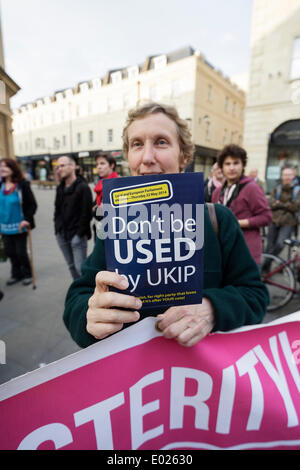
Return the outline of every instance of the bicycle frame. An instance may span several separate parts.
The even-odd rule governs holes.
[[[272,285],[276,287],[278,287],[293,293],[295,294],[299,291],[295,288],[295,289],[278,283],[271,280],[269,278],[275,274],[283,270],[284,267],[288,266],[297,262],[298,262],[300,267],[300,257],[297,253],[294,257],[286,261],[281,264],[275,269],[271,271],[263,276],[263,282],[266,284]]]

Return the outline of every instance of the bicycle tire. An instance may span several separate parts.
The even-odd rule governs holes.
[[[268,312],[274,311],[288,304],[295,293],[287,289],[296,289],[296,281],[293,273],[289,266],[284,266],[277,272],[272,275],[272,271],[276,270],[285,263],[285,260],[277,256],[265,253],[262,253],[262,270],[267,263],[271,264],[267,272],[262,271],[262,280],[268,289],[270,300],[269,306],[267,308]],[[272,285],[273,281],[276,285]]]

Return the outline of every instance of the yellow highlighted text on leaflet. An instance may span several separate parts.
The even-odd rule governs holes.
[[[163,183],[156,185],[148,186],[132,188],[124,190],[117,191],[113,193],[113,202],[115,206],[122,204],[128,204],[136,202],[141,202],[155,199],[159,199],[169,197],[170,193],[168,184]]]

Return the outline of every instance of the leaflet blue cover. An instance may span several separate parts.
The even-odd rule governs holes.
[[[107,270],[117,272],[127,277],[129,284],[128,290],[122,292],[139,297],[143,303],[143,307],[158,307],[202,303],[203,271],[204,214],[203,173],[182,173],[176,174],[150,175],[103,180],[103,201],[104,217],[101,228],[101,235],[105,240]]]

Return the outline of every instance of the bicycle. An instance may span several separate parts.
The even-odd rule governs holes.
[[[264,253],[262,255],[262,280],[268,288],[270,299],[270,303],[266,311],[274,311],[288,304],[295,294],[300,295],[300,291],[297,287],[297,281],[300,282],[300,240],[288,239],[284,242],[289,248],[289,253],[287,261],[275,255]]]

